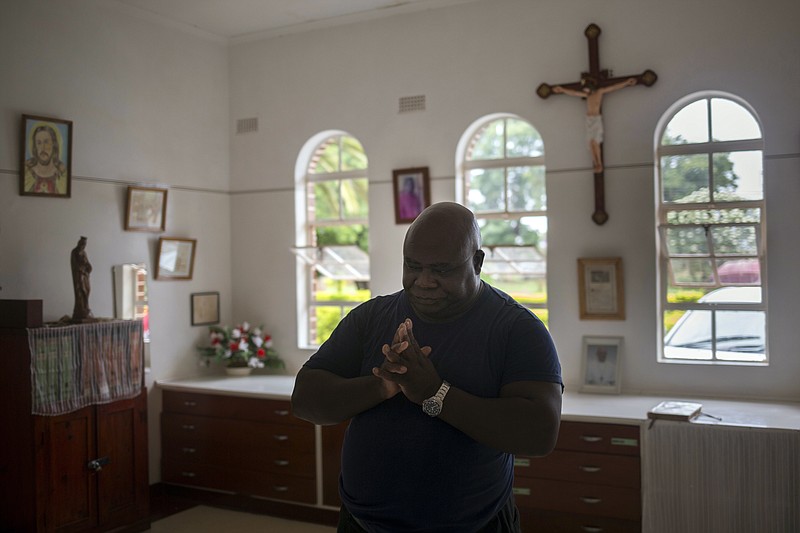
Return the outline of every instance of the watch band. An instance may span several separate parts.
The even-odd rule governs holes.
[[[434,397],[438,399],[441,404],[443,401],[450,388],[450,384],[445,380],[443,380],[442,384],[438,390]]]

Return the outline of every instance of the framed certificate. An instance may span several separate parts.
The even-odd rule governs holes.
[[[619,320],[625,320],[625,314],[622,263],[622,258],[579,258],[578,263],[579,295],[580,301],[580,319]]]

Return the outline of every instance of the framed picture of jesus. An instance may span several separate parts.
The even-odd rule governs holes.
[[[60,119],[29,115],[22,115],[20,180],[20,195],[69,198],[71,195],[71,182],[72,122]]]

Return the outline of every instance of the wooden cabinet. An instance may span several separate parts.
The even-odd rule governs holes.
[[[227,491],[297,503],[317,504],[315,446],[315,426],[292,416],[289,401],[164,390],[163,394],[162,431],[162,482],[167,483]]]
[[[556,449],[545,458],[517,457],[515,464],[515,496],[522,518],[523,532],[618,532],[641,531],[641,490],[639,426],[574,422],[564,421],[561,426]]]
[[[4,435],[0,460],[0,531],[63,532],[142,531],[149,528],[149,494],[147,456],[147,401],[144,387],[136,398],[89,406],[55,416],[32,416],[31,357],[24,323],[13,323],[8,320],[11,311],[26,307],[22,320],[28,327],[41,327],[41,301],[37,312],[19,301],[10,304],[0,300],[0,354],[3,370],[0,374],[0,391],[4,408],[0,410],[0,426]]]

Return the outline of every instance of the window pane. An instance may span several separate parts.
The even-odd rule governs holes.
[[[467,155],[467,160],[480,160],[499,159],[503,158],[503,140],[504,118],[496,121],[491,122],[476,134],[472,144],[471,149]]]
[[[509,211],[546,211],[545,172],[543,166],[526,166],[524,167],[514,167],[508,168],[508,197]]]
[[[763,200],[763,162],[762,151],[758,151],[752,151],[728,153],[718,153],[713,155],[714,165],[714,201]]]
[[[368,214],[368,180],[365,178],[353,179],[342,180],[342,189],[341,191],[343,203],[343,219],[366,218]]]
[[[663,202],[687,203],[706,202],[710,201],[709,190],[709,180],[708,157],[702,153],[698,155],[687,155],[665,156],[661,157],[661,171],[663,198]]]
[[[674,283],[677,284],[709,284],[714,283],[712,264],[710,259],[670,259],[669,263]]]
[[[358,140],[350,136],[344,136],[342,139],[342,149],[341,158],[342,162],[341,171],[361,170],[366,169],[368,164],[367,159],[362,146]]]
[[[467,199],[467,206],[476,213],[481,212],[504,211],[505,207],[504,200],[505,192],[504,173],[504,169],[478,169],[468,172],[469,188]]]
[[[756,228],[753,226],[717,226],[711,228],[712,241],[716,255],[749,255],[754,256],[758,254],[756,235]]]
[[[350,280],[342,280],[332,279],[315,271],[314,276],[314,282],[313,301],[318,302],[335,301],[358,302],[366,301],[370,296],[370,292],[367,284]]]
[[[718,359],[736,361],[765,361],[765,342],[766,336],[765,321],[765,313],[760,311],[718,311],[715,316],[716,322],[716,355]]]
[[[339,157],[338,136],[328,140],[318,148],[309,166],[309,172],[313,174],[339,172]]]
[[[733,223],[756,223],[760,222],[760,208],[736,209],[715,209],[693,210],[681,210],[669,211],[667,214],[667,222],[670,224],[710,224]]]
[[[701,227],[679,227],[675,228],[667,228],[666,232],[667,236],[667,249],[669,255],[708,255],[709,251],[705,228]]]
[[[720,283],[725,284],[735,284],[760,285],[761,281],[759,259],[718,260],[717,266]]]
[[[481,233],[482,241],[484,247],[503,245],[534,246],[541,254],[546,254],[547,245],[546,241],[547,229],[547,217],[542,216],[538,217],[523,217],[519,219],[477,219]]]
[[[662,138],[662,145],[672,145],[694,143],[702,143],[709,142],[708,123],[707,100],[703,99],[690,104],[679,111],[670,121]]]
[[[691,310],[682,315],[665,337],[664,358],[673,358],[703,360],[710,360],[712,356],[712,312],[705,310]]]
[[[540,135],[530,124],[525,121],[514,119],[508,119],[506,122],[507,133],[506,134],[506,158],[523,157],[538,157],[543,155],[543,142]]]
[[[667,301],[670,303],[696,303],[709,292],[714,289],[711,287],[697,287],[677,286],[669,283],[667,294]],[[678,313],[678,311],[673,312]]]
[[[757,139],[761,138],[761,132],[757,122],[751,113],[739,104],[727,99],[717,98],[711,99],[711,111],[713,140],[718,141],[729,141],[734,140]]]
[[[316,306],[312,309],[313,313],[312,316],[316,327],[315,344],[321,344],[327,340],[344,315],[343,309],[338,306]]]
[[[349,225],[321,226],[315,227],[316,237],[316,246],[322,247],[336,245],[356,245],[366,253],[368,250],[368,226],[361,224],[353,224]]]
[[[332,181],[318,182],[313,183],[314,195],[314,208],[315,218],[317,221],[324,220],[338,220],[340,212],[339,189],[340,182],[337,180]]]
[[[334,279],[362,281],[369,281],[370,263],[368,254],[356,246],[352,245],[345,246],[327,246],[322,248],[322,256],[317,264],[317,269],[321,274]]]

